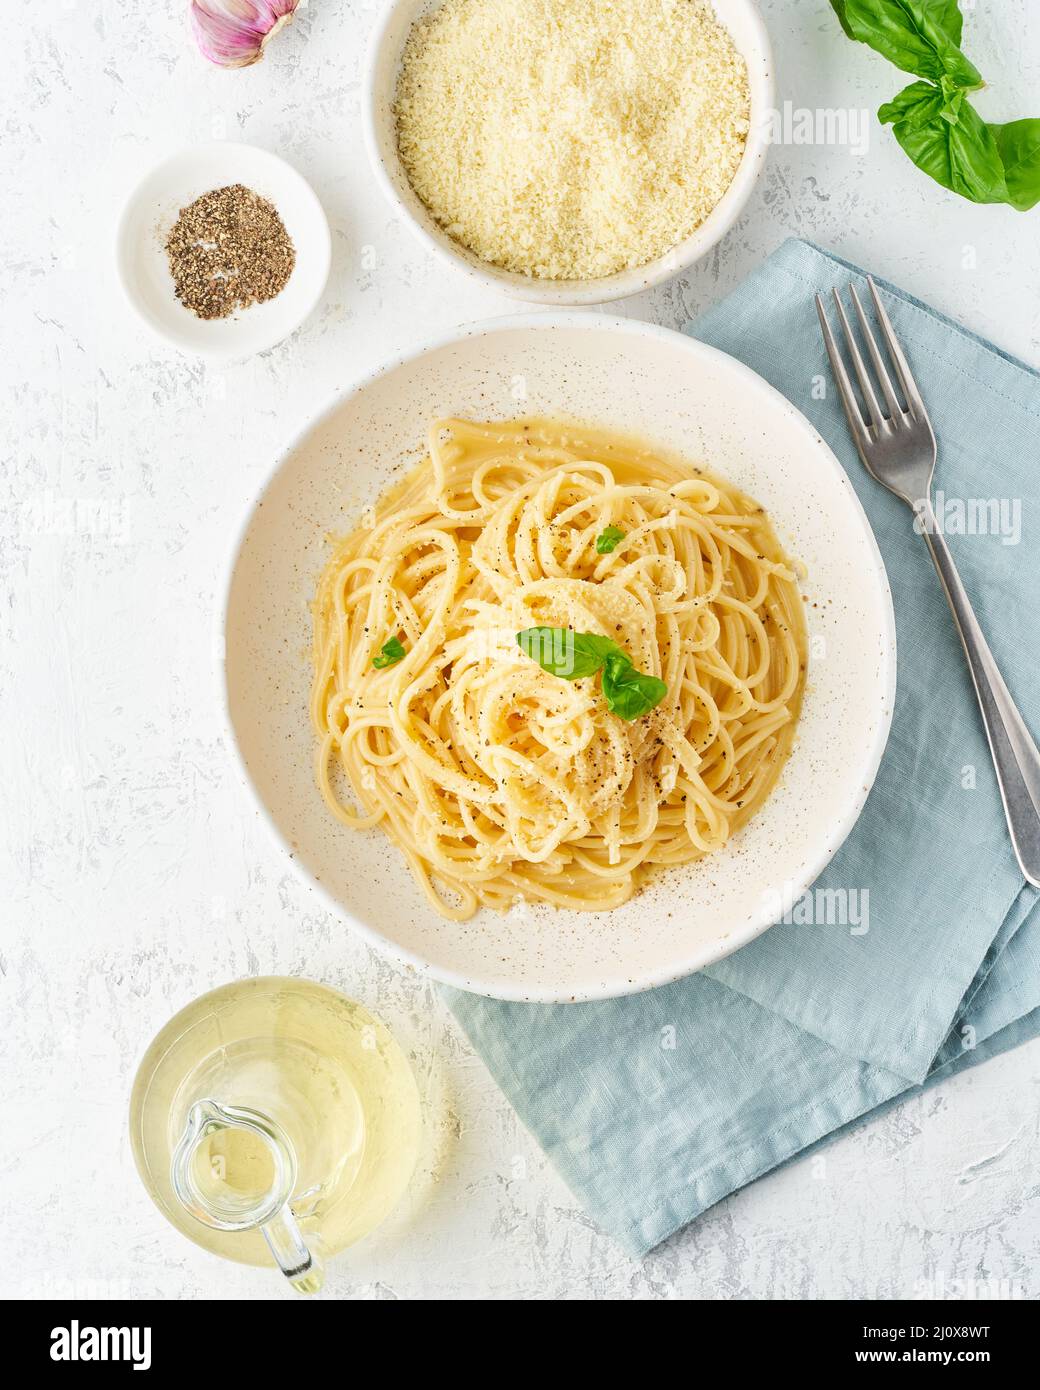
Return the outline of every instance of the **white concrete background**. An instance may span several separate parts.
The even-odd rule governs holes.
[[[579,1208],[523,1130],[429,986],[383,965],[299,885],[248,809],[221,742],[213,692],[213,600],[235,522],[281,446],[332,394],[383,354],[451,325],[519,307],[432,263],[373,189],[360,142],[359,68],[375,5],[316,0],[257,67],[229,74],[203,64],[187,37],[184,0],[58,0],[23,7],[5,32],[0,241],[3,430],[0,799],[2,803],[0,1281],[10,1296],[288,1297],[274,1274],[219,1263],[167,1228],[142,1191],[127,1148],[125,1107],[136,1060],[159,1025],[196,994],[245,973],[307,973],[369,1001],[419,1047],[447,1103],[439,1179],[411,1217],[336,1262],[328,1286],[338,1297],[907,1297],[958,1292],[955,1281],[1036,1297],[1040,1215],[1037,1154],[1040,1046],[1033,1044],[955,1080],[728,1200],[642,1263],[626,1258]],[[287,156],[314,184],[334,226],[333,275],[321,310],[289,343],[245,365],[216,373],[153,342],[118,300],[110,268],[114,222],[123,193],[161,156],[210,137],[250,140]],[[788,234],[806,235],[892,278],[1020,356],[1040,363],[1040,216],[972,206],[934,187],[873,123],[868,155],[803,145],[778,148],[741,224],[697,271],[619,309],[677,327],[730,289]],[[798,106],[874,108],[903,84],[886,62],[841,36],[826,0],[765,0],[783,98]],[[994,120],[1040,113],[1040,21],[1031,0],[987,0],[967,15],[967,49],[994,86],[979,103]],[[62,507],[106,503],[108,533],[62,532]]]

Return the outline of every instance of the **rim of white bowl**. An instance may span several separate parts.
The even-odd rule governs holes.
[[[226,639],[231,591],[238,559],[258,505],[286,462],[312,432],[329,420],[348,400],[400,366],[469,338],[497,332],[536,328],[628,333],[662,339],[697,356],[720,358],[756,388],[768,394],[825,457],[845,489],[871,556],[874,577],[879,585],[885,624],[882,647],[883,706],[871,745],[865,752],[858,794],[792,889],[794,901],[814,882],[853,830],[873,785],[889,738],[894,708],[896,681],[896,633],[894,611],[887,573],[871,524],[841,463],[811,422],[780,392],[740,360],[683,332],[636,319],[564,310],[556,313],[528,312],[469,323],[434,336],[408,350],[394,353],[345,388],[340,388],[318,413],[295,432],[247,501],[226,556],[217,617],[220,625],[215,670],[224,737],[248,796],[274,841],[288,857],[297,878],[311,889],[334,916],[347,922],[378,954],[420,974],[463,991],[513,1002],[550,1003],[590,1002],[642,993],[683,979],[734,953],[773,925],[768,903],[741,929],[663,970],[657,970],[624,986],[594,985],[582,989],[520,986],[476,980],[434,963],[379,934],[332,894],[300,859],[268,810],[248,771],[231,716],[226,667]]]
[[[377,18],[366,51],[362,98],[364,144],[374,177],[387,200],[421,243],[441,260],[487,286],[516,299],[564,308],[602,304],[650,289],[692,268],[727,235],[743,212],[764,165],[769,149],[766,114],[775,107],[774,61],[767,28],[755,0],[727,0],[744,11],[749,30],[754,36],[753,53],[738,47],[747,66],[751,96],[751,121],[743,156],[729,188],[699,228],[665,254],[637,267],[585,282],[540,280],[483,263],[440,228],[413,192],[414,208],[403,198],[388,168],[376,122],[377,74],[391,27],[404,0],[389,0]],[[404,186],[411,187],[395,150],[392,157]]]
[[[326,291],[331,268],[332,238],[327,214],[314,188],[298,169],[281,156],[261,146],[241,141],[213,141],[184,146],[172,152],[145,171],[126,194],[117,219],[112,249],[115,273],[124,301],[153,337],[188,357],[215,365],[235,366],[274,348],[298,331],[317,309]],[[126,267],[129,226],[140,198],[147,185],[167,168],[188,157],[216,149],[224,152],[242,150],[261,157],[279,168],[283,176],[296,185],[298,195],[317,215],[315,225],[323,228],[320,244],[307,247],[308,260],[319,258],[324,268],[312,295],[306,300],[289,328],[265,335],[254,344],[242,347],[189,345],[167,330],[157,316],[148,311],[131,286]]]

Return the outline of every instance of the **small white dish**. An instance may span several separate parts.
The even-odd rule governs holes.
[[[458,329],[385,365],[342,395],[295,439],[276,464],[235,542],[224,612],[225,657],[219,672],[230,737],[263,818],[326,905],[386,953],[458,988],[513,1000],[561,1001],[619,996],[662,985],[713,963],[762,933],[813,882],[849,833],[868,795],[888,736],[895,689],[895,627],[887,576],[870,526],[844,470],[813,427],[787,400],[742,363],[690,337],[640,321],[574,312],[520,315]],[[311,674],[309,605],[329,552],[328,536],[347,533],[405,466],[420,461],[429,420],[455,414],[482,420],[540,414],[578,417],[640,435],[717,470],[766,506],[781,540],[808,568],[803,588],[811,644],[808,681],[794,747],[775,789],[753,820],[718,853],[657,875],[640,895],[610,912],[581,913],[536,906],[449,923],[436,915],[383,829],[351,830],[331,816],[314,782],[314,738],[308,714]],[[527,389],[522,406],[515,400],[518,381]]]
[[[331,239],[327,218],[316,195],[304,178],[282,159],[257,147],[237,143],[217,142],[187,149],[162,162],[134,189],[122,211],[116,236],[116,273],[132,306],[154,332],[183,352],[227,364],[270,349],[298,328],[318,305],[327,281],[331,258]],[[202,320],[177,300],[164,243],[182,208],[207,191],[236,183],[245,185],[274,204],[296,249],[296,263],[288,282],[277,296],[224,319]]]
[[[638,293],[685,271],[709,252],[733,226],[743,210],[767,157],[769,117],[775,103],[773,64],[768,32],[753,0],[710,0],[721,23],[725,26],[747,65],[751,101],[750,124],[744,155],[729,189],[699,229],[665,254],[641,266],[592,280],[557,281],[526,276],[490,265],[454,240],[440,227],[413,190],[399,156],[393,107],[404,46],[413,24],[431,10],[440,0],[390,0],[376,24],[368,49],[362,106],[366,144],[373,171],[388,200],[429,250],[472,277],[512,297],[531,302],[560,306],[594,305]]]

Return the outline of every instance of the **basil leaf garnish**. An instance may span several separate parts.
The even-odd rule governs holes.
[[[535,627],[517,633],[517,643],[526,654],[550,674],[573,680],[591,676],[601,669],[607,656],[618,648],[610,639],[589,633],[579,633],[567,628]]]
[[[667,689],[666,683],[656,677],[637,671],[624,653],[618,652],[608,657],[604,666],[602,681],[602,690],[609,710],[627,722],[645,715],[663,699]]]
[[[406,649],[395,635],[383,644],[380,655],[373,658],[372,664],[375,669],[383,669],[391,666],[403,659],[406,654]]]
[[[548,673],[570,680],[591,676],[602,669],[602,691],[609,710],[623,719],[630,721],[647,713],[662,700],[668,689],[664,681],[636,670],[627,654],[611,639],[565,628],[535,627],[516,633],[517,643],[527,656],[534,660]]]
[[[612,525],[605,528],[596,538],[595,547],[598,554],[611,554],[624,537],[626,533],[618,527]]]

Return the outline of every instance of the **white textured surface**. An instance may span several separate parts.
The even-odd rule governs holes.
[[[739,1193],[642,1263],[629,1260],[589,1223],[527,1136],[427,985],[389,970],[316,905],[254,821],[222,747],[212,685],[212,601],[234,524],[280,445],[354,374],[388,351],[451,324],[517,308],[432,263],[371,189],[358,140],[358,71],[372,7],[315,2],[258,67],[231,74],[207,68],[188,46],[181,0],[143,7],[132,0],[26,6],[8,31],[2,141],[4,212],[0,225],[3,451],[0,522],[0,783],[2,799],[0,961],[3,1292],[16,1295],[289,1296],[273,1274],[218,1263],[167,1229],[139,1186],[125,1136],[125,1103],[137,1057],[163,1020],[203,989],[245,973],[308,973],[369,1002],[419,1047],[443,1105],[441,1176],[413,1216],[334,1264],[329,1288],[343,1297],[885,1297],[957,1292],[956,1280],[1036,1297],[1040,1217],[1037,1170],[1040,1044],[1030,1045],[904,1104],[824,1151]],[[320,313],[292,340],[257,361],[216,373],[151,342],[116,298],[109,257],[120,197],[162,155],[208,137],[249,140],[281,152],[313,182],[334,224],[333,276]],[[868,157],[809,145],[778,148],[741,224],[698,272],[619,308],[677,326],[731,287],[788,233],[808,236],[875,268],[1029,361],[1040,361],[1038,217],[967,205],[931,186],[873,125]],[[898,88],[899,74],[840,35],[825,0],[769,0],[764,7],[778,57],[779,96],[803,107],[874,107]],[[970,56],[998,85],[980,104],[996,120],[1030,114],[1040,82],[1040,24],[1030,0],[993,0],[968,15]]]

